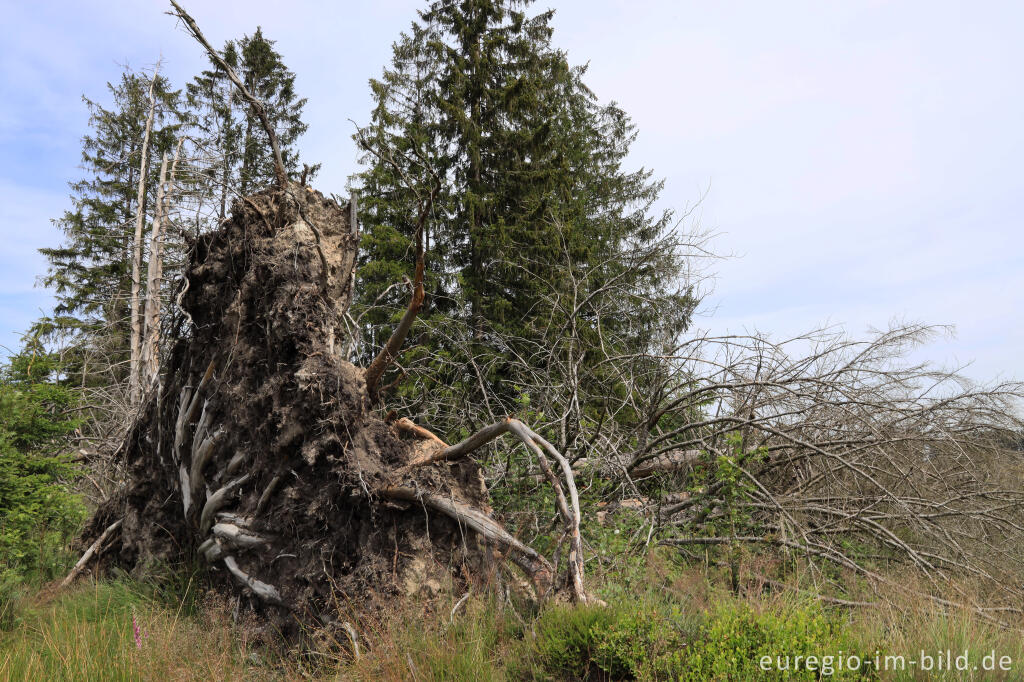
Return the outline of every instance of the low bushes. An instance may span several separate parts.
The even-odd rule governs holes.
[[[843,622],[814,603],[779,602],[763,609],[723,595],[702,618],[684,617],[677,608],[624,602],[607,607],[554,607],[542,613],[533,626],[534,636],[523,643],[526,651],[514,676],[537,680],[671,680],[706,681],[765,679],[820,680],[820,672],[835,680],[873,679],[871,670],[838,670],[835,656],[856,654],[863,658],[875,652],[862,653]],[[818,663],[795,670],[792,662],[798,655],[804,663],[808,656],[816,656]],[[775,657],[788,655],[791,662],[781,671]],[[770,670],[761,668],[762,656],[771,658]]]

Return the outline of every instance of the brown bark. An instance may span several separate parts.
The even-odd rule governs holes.
[[[371,400],[377,400],[379,382],[384,373],[396,358],[412,326],[422,307],[424,296],[424,249],[423,244],[424,226],[433,204],[435,188],[423,203],[418,217],[416,235],[416,265],[411,298],[406,311],[387,342],[365,371],[365,379],[367,390]]]

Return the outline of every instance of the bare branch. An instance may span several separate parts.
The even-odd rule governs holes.
[[[84,570],[91,559],[115,531],[119,529],[123,521],[119,519],[108,526],[99,537],[87,550],[60,584],[60,588],[65,588],[73,582]]]
[[[287,184],[287,173],[283,160],[276,132],[268,117],[265,104],[251,94],[232,67],[226,63],[217,51],[213,49],[202,33],[194,19],[174,0],[170,1],[175,10],[169,14],[180,19],[185,25],[189,33],[204,47],[211,58],[228,76],[259,118],[264,129],[267,134],[272,148],[275,168],[275,175],[278,186],[284,188]]]

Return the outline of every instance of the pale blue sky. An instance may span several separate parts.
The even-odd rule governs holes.
[[[973,363],[966,373],[975,378],[1024,377],[1024,229],[1024,93],[1022,87],[1024,4],[1016,2],[625,2],[618,0],[571,1],[534,4],[557,9],[555,41],[577,63],[590,61],[589,84],[602,99],[618,101],[640,127],[632,161],[668,179],[663,204],[682,208],[711,186],[700,212],[701,225],[718,233],[714,248],[740,257],[716,263],[716,287],[700,325],[715,331],[753,329],[787,336],[830,321],[858,334],[896,318],[956,325],[957,336],[931,345],[918,354],[941,363]],[[50,305],[50,295],[32,284],[46,266],[34,249],[60,242],[49,222],[67,207],[66,181],[78,178],[79,144],[88,118],[80,96],[105,97],[104,83],[118,77],[120,65],[147,66],[163,55],[166,73],[180,86],[204,64],[200,50],[164,13],[166,4],[149,0],[30,4],[0,0],[0,238],[0,344],[11,347],[28,324]],[[214,45],[262,26],[298,75],[297,90],[309,99],[304,155],[325,165],[317,186],[339,193],[356,165],[349,118],[366,123],[370,106],[367,82],[390,57],[390,45],[424,3],[407,0],[349,3],[255,1],[185,2]]]

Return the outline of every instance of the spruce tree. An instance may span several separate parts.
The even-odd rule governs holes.
[[[81,395],[61,382],[63,368],[59,355],[47,350],[36,335],[26,337],[22,350],[0,366],[0,580],[8,580],[18,574],[40,572],[45,580],[56,576],[45,573],[48,568],[47,555],[63,545],[68,535],[77,529],[85,511],[84,505],[69,488],[76,472],[65,455],[69,438],[81,422],[77,409]],[[7,614],[0,614],[1,623]]]
[[[671,248],[671,214],[652,210],[662,187],[647,170],[628,172],[622,167],[636,133],[627,115],[617,105],[601,105],[583,81],[586,69],[569,65],[566,54],[552,46],[551,11],[528,16],[528,3],[517,0],[439,0],[420,13],[420,21],[396,43],[391,67],[371,85],[376,102],[370,124],[359,135],[368,168],[357,178],[364,190],[360,295],[368,307],[409,269],[415,200],[431,176],[443,178],[431,224],[427,263],[434,276],[420,337],[427,355],[450,366],[482,365],[486,376],[448,375],[446,381],[464,384],[464,397],[476,403],[481,383],[500,400],[515,398],[516,369],[501,357],[527,358],[532,370],[542,370],[556,354],[564,326],[571,323],[576,337],[598,346],[596,311],[603,311],[601,325],[616,328],[615,342],[631,346],[614,352],[645,351],[655,339],[684,329],[690,309],[688,297],[674,282],[682,264],[679,252]],[[431,333],[445,319],[471,329],[468,339],[452,344],[452,336]],[[605,391],[613,390],[596,366],[583,371]],[[393,288],[383,298],[397,310],[404,293]],[[580,306],[563,299],[572,286]],[[369,325],[385,322],[367,315]],[[433,175],[416,171],[430,165]]]
[[[63,332],[83,334],[102,346],[112,366],[117,366],[128,349],[131,269],[142,144],[150,102],[148,98],[151,76],[126,69],[118,83],[107,85],[111,100],[108,106],[83,96],[90,114],[89,121],[90,132],[83,138],[82,167],[86,177],[70,184],[72,208],[53,223],[64,233],[64,243],[60,247],[40,249],[49,261],[49,270],[42,283],[54,288],[57,301],[52,318],[39,326],[52,334]],[[180,93],[172,90],[166,78],[157,75],[153,90],[156,103],[154,123],[148,148],[147,177],[143,213],[151,211],[161,155],[173,150],[181,124]]]
[[[218,219],[225,218],[234,194],[243,196],[263,188],[274,181],[273,161],[267,136],[259,121],[228,79],[227,74],[211,60],[212,68],[204,71],[186,86],[188,103],[193,113],[193,123],[200,145],[214,160],[206,170],[217,206]],[[300,163],[297,142],[308,126],[300,118],[307,99],[298,97],[295,91],[295,74],[286,67],[280,54],[274,48],[275,41],[267,39],[259,26],[253,35],[225,43],[223,58],[238,74],[250,92],[265,104],[269,119],[276,129],[284,163],[290,174],[296,172]]]
[[[428,271],[440,272],[436,304],[451,308],[465,302],[476,329],[486,322],[512,325],[516,304],[511,298],[525,296],[521,275],[500,256],[508,248],[528,248],[539,241],[536,231],[537,198],[553,180],[556,169],[544,152],[548,130],[546,105],[537,97],[568,76],[561,55],[548,47],[550,12],[531,18],[515,8],[523,3],[460,2],[435,3],[396,45],[392,68],[371,84],[377,104],[371,125],[362,133],[364,143],[389,152],[386,160],[370,156],[370,168],[360,176],[365,202],[366,257],[362,274],[368,297],[394,282],[396,248],[411,238],[415,212],[407,179],[415,177],[422,193],[430,175],[417,168],[424,164],[445,180],[432,221]],[[408,161],[404,180],[393,165]]]
[[[370,167],[357,177],[360,193],[361,262],[359,272],[359,316],[375,342],[375,333],[384,323],[397,320],[405,306],[406,293],[392,285],[414,277],[414,241],[418,206],[432,189],[437,189],[425,235],[426,303],[422,318],[438,313],[454,313],[457,286],[453,255],[462,247],[464,236],[447,227],[452,210],[454,186],[438,180],[450,164],[441,138],[437,62],[427,56],[429,32],[415,23],[411,33],[395,44],[393,67],[385,71],[381,79],[369,81],[376,103],[372,124],[355,135]]]

